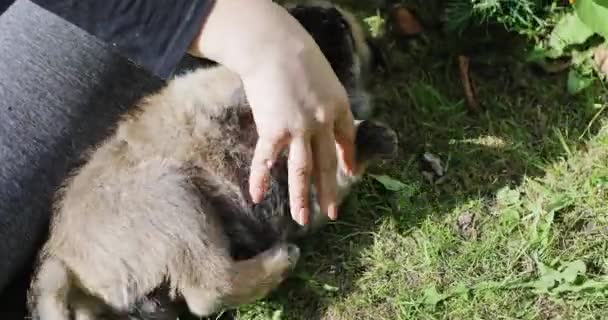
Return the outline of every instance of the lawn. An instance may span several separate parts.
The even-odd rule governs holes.
[[[599,319],[608,317],[608,120],[605,116],[608,89],[600,80],[577,94],[567,93],[567,72],[545,73],[525,61],[535,35],[524,37],[495,28],[479,27],[458,38],[446,35],[433,26],[432,19],[440,1],[420,1],[422,5],[418,13],[425,23],[423,36],[411,39],[395,38],[385,41],[390,62],[390,72],[374,78],[374,92],[378,109],[375,118],[385,121],[400,133],[400,153],[398,159],[374,168],[350,198],[341,211],[341,218],[303,245],[303,257],[295,273],[278,292],[258,303],[240,308],[234,315],[239,320],[271,319]],[[470,71],[481,112],[469,112],[455,57],[464,53],[471,58]],[[430,180],[421,156],[427,152],[441,159],[445,175]],[[362,18],[376,14],[375,1],[351,1]],[[382,174],[392,180],[378,179]]]

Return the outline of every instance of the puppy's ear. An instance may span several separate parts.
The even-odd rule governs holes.
[[[397,135],[395,131],[383,124],[376,122],[365,120],[358,122],[356,129],[355,145],[356,151],[356,158],[359,163],[381,159],[392,159],[397,155],[398,143]]]
[[[369,37],[368,36],[365,40],[368,47],[370,51],[370,63],[372,70],[377,71],[382,70],[380,71],[389,72],[389,64],[386,52],[383,48],[379,41]]]

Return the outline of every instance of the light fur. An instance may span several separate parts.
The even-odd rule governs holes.
[[[236,262],[230,255],[229,242],[219,221],[220,212],[200,198],[211,194],[195,188],[200,187],[236,199],[242,195],[232,181],[225,181],[225,156],[229,152],[238,152],[241,147],[231,131],[221,127],[221,122],[212,119],[242,101],[242,85],[238,76],[221,67],[191,73],[173,81],[159,93],[144,100],[138,113],[130,115],[120,124],[116,133],[92,153],[88,161],[67,183],[57,204],[50,231],[50,236],[41,253],[41,263],[32,291],[39,301],[34,308],[42,319],[64,319],[68,308],[67,299],[74,287],[100,299],[114,310],[127,312],[142,297],[167,280],[173,294],[183,296],[192,312],[201,316],[211,314],[224,305],[236,305],[252,301],[262,296],[279,284],[298,257],[298,249],[283,242],[252,258]],[[90,311],[79,311],[79,306],[72,306],[77,314]],[[202,181],[200,186],[191,181],[198,178]],[[245,205],[245,199],[237,199]]]

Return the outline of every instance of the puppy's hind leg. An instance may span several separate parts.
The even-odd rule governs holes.
[[[235,275],[232,290],[225,299],[226,303],[232,306],[236,306],[253,302],[264,297],[279,286],[295,266],[300,256],[300,250],[296,245],[290,244],[280,244],[250,259],[236,262],[235,267]]]
[[[43,260],[37,272],[29,294],[28,301],[30,311],[32,319],[37,320],[70,320],[68,298],[71,285],[69,272],[64,264],[60,261],[52,257],[49,257]]]
[[[249,259],[234,262],[229,281],[229,288],[219,288],[215,291],[195,286],[182,289],[182,293],[191,312],[199,316],[208,316],[218,311],[219,307],[234,307],[245,304],[251,303],[266,296],[271,291],[277,288],[287,276],[288,272],[294,268],[300,256],[300,251],[297,246],[290,244],[280,244]]]

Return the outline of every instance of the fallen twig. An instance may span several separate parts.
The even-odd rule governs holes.
[[[469,57],[462,55],[458,55],[458,62],[461,80],[469,109],[473,112],[478,113],[480,109],[479,103],[475,95],[473,85],[470,78],[469,73]]]

